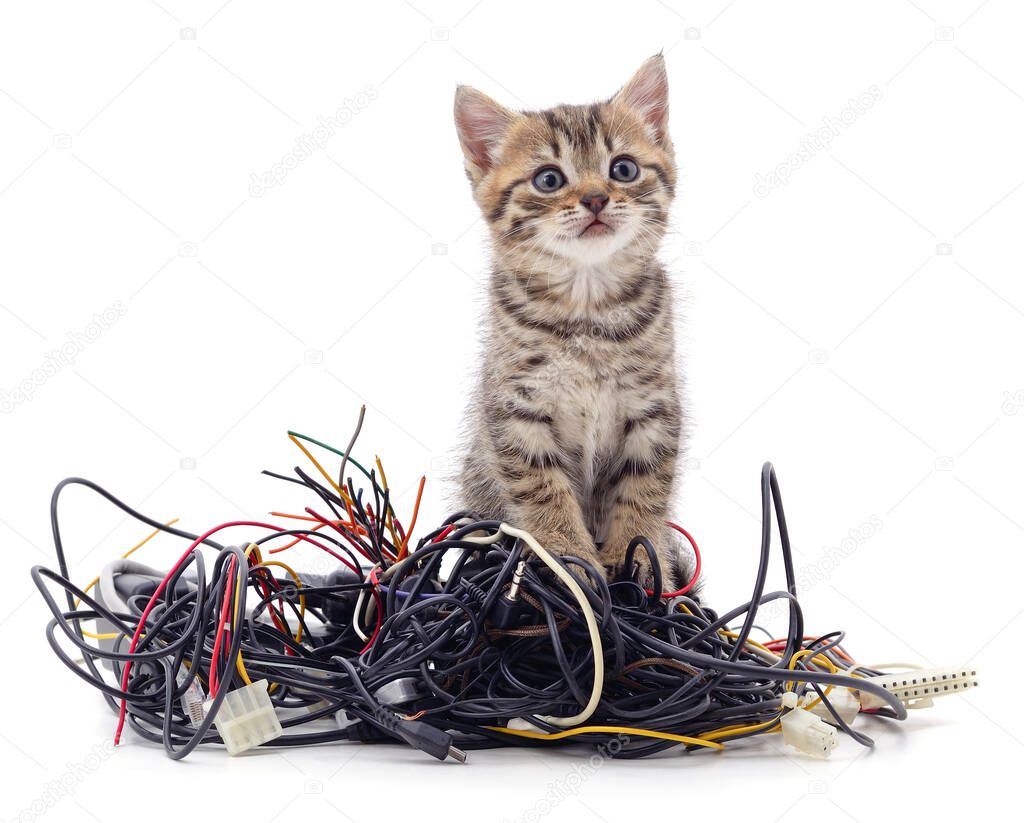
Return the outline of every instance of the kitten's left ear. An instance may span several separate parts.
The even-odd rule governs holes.
[[[454,107],[455,121],[459,138],[466,160],[467,169],[475,182],[496,163],[498,149],[515,114],[475,88],[460,85],[456,91]]]
[[[612,101],[631,108],[641,114],[657,142],[665,142],[668,132],[668,83],[664,57],[660,53],[647,59],[626,85],[613,97]]]

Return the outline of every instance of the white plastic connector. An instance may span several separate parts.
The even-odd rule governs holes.
[[[205,705],[206,696],[198,678],[194,678],[181,696],[180,703],[183,711],[193,727],[198,727],[205,718]],[[176,676],[176,681],[179,686],[184,682],[187,676],[187,672],[184,667],[180,667]]]
[[[853,690],[843,687],[834,687],[827,695],[827,699],[841,720],[848,725],[852,724],[856,718],[861,708],[861,704]],[[816,692],[810,690],[805,698],[803,707],[831,725],[838,726],[838,722],[826,706],[824,702],[819,699]]]
[[[232,691],[226,695],[218,710],[215,719],[216,728],[224,743],[229,755],[234,756],[282,735],[282,727],[268,693],[268,682],[264,679]],[[206,712],[210,711],[213,701],[208,699],[203,707]]]
[[[978,674],[975,668],[965,666],[960,668],[918,670],[870,677],[865,679],[882,686],[901,700],[908,709],[931,707],[934,698],[960,693],[978,686]],[[865,709],[879,708],[888,705],[885,701],[875,695],[861,691],[860,696],[861,706]]]
[[[820,758],[827,758],[838,742],[838,735],[835,729],[812,712],[798,706],[798,696],[792,692],[785,692],[782,697],[782,706],[787,709],[781,718],[781,727],[784,742],[809,755]]]
[[[544,734],[548,733],[544,729],[521,717],[516,717],[508,720],[506,727],[513,730],[527,731]]]

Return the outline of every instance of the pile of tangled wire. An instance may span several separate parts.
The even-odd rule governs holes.
[[[634,539],[620,580],[607,582],[602,571],[575,557],[554,557],[529,534],[508,524],[459,513],[409,547],[415,512],[406,531],[391,504],[383,469],[368,471],[341,451],[294,432],[291,436],[322,474],[324,483],[297,466],[294,476],[272,474],[313,490],[329,513],[307,508],[298,529],[257,521],[232,521],[196,535],[142,515],[93,482],[73,477],[57,486],[51,503],[58,572],[36,566],[31,574],[52,614],[46,633],[52,649],[71,671],[99,690],[119,719],[116,740],[126,724],[145,740],[162,743],[171,758],[182,758],[200,744],[223,742],[216,721],[226,698],[239,687],[265,688],[281,731],[264,746],[297,746],[345,741],[406,743],[436,757],[464,760],[466,750],[505,746],[548,746],[572,742],[603,746],[612,756],[637,759],[679,745],[689,750],[720,749],[731,741],[779,731],[787,692],[824,707],[832,724],[867,746],[872,742],[831,707],[832,689],[868,691],[886,704],[872,713],[903,719],[906,708],[843,650],[843,632],[805,637],[785,519],[774,469],[765,463],[761,478],[763,527],[759,558],[750,600],[719,615],[692,595],[695,578],[677,592],[662,593],[656,548],[644,536]],[[159,533],[189,541],[170,571],[122,566],[117,598],[102,581],[80,587],[70,580],[57,512],[62,492],[73,486],[88,488]],[[326,552],[337,567],[326,576],[298,572],[276,556],[297,543]],[[789,613],[786,635],[761,642],[752,639],[759,607],[780,600]],[[774,507],[786,577],[785,589],[766,592]],[[319,445],[343,457],[337,483],[302,443]],[[637,552],[646,552],[656,585],[646,590],[632,578]],[[344,465],[356,465],[370,483],[369,495],[357,490]],[[213,538],[225,529],[244,533],[247,539],[224,546]]]

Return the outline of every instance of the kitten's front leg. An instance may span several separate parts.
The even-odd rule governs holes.
[[[602,567],[593,539],[586,527],[580,507],[563,472],[552,468],[538,469],[529,468],[510,484],[510,510],[512,525],[518,525],[530,533],[543,547],[556,556],[572,556],[590,563],[600,575]]]
[[[552,420],[546,415],[531,411],[514,404],[506,404],[501,414],[492,415],[489,428],[497,464],[497,473],[511,524],[526,530],[546,549],[556,555],[570,555],[589,562],[600,572],[601,566],[593,539],[587,528],[581,508],[563,464],[563,456],[555,441]]]
[[[673,543],[670,539],[665,523],[675,477],[678,453],[679,413],[677,403],[667,401],[655,403],[626,421],[621,451],[608,482],[609,509],[605,540],[600,550],[602,562],[612,579],[624,572],[629,575],[633,570],[624,568],[628,544],[640,534],[653,542],[659,558],[664,590],[674,591],[676,566]],[[638,546],[633,558],[640,566],[640,579],[642,584],[649,587],[653,581],[649,559],[642,546]]]

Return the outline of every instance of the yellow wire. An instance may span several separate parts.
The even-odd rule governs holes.
[[[263,562],[259,547],[255,544],[250,544],[245,551],[247,561],[251,556],[256,560],[256,564],[262,566],[277,566],[282,568],[296,581],[297,587],[301,590],[302,584],[300,578],[292,568],[283,562],[274,560]],[[236,669],[242,679],[247,685],[251,685],[252,681],[248,674],[240,650],[236,660]],[[238,624],[238,613],[242,576],[241,571],[236,581],[236,586],[234,610],[234,625]],[[300,615],[305,616],[305,594],[299,593]],[[298,631],[295,637],[297,642],[301,640],[302,623],[300,619]],[[277,682],[269,686],[269,691],[273,692],[278,686]]]
[[[757,648],[770,654],[776,654],[765,646],[749,638],[748,637],[746,644]],[[737,633],[724,629],[720,629],[718,634],[734,639],[738,639],[739,635]],[[693,616],[692,611],[681,602],[677,604],[677,608],[687,614]]]
[[[232,625],[238,625],[238,612],[241,589],[241,582],[244,576],[248,576],[242,570],[238,570],[235,589],[235,596]],[[236,661],[236,669],[243,681],[248,685],[253,684],[249,676],[243,662],[241,651],[239,650]],[[261,556],[258,545],[250,543],[244,552],[247,562],[251,555],[255,556],[257,564],[261,563]]]
[[[114,639],[123,636],[127,636],[122,632],[104,633],[100,634],[94,633],[81,629],[81,633],[83,636],[95,639]]]
[[[723,749],[724,745],[707,740],[703,737],[697,738],[646,729],[615,726],[596,725],[576,727],[549,734],[527,730],[511,729],[505,727],[491,726],[485,727],[491,730],[518,737],[539,740],[548,740],[552,741],[583,734],[596,733],[609,733],[669,740],[689,745],[696,745],[714,749]]]
[[[771,719],[762,723],[742,726],[727,726],[704,733],[700,735],[703,739],[712,740],[762,730],[776,723],[782,715],[781,713]],[[804,657],[811,656],[812,662],[816,662],[824,666],[834,673],[840,671],[831,660],[812,649],[804,649],[795,653],[789,664],[790,670],[794,669],[796,662]],[[816,697],[813,701],[802,707],[808,709],[812,708],[820,702],[820,698]],[[787,681],[786,689],[790,691],[799,680]],[[824,692],[826,697],[835,686],[830,685],[825,687]],[[747,641],[757,646],[756,641]]]
[[[391,535],[393,545],[397,547],[399,543],[396,531],[394,527],[394,522],[391,508],[389,505],[389,509],[386,513],[387,521],[387,526]],[[375,456],[375,461],[380,475],[383,488],[386,493],[389,487],[382,463],[379,456]]]
[[[127,558],[159,534],[163,530],[156,529],[126,552],[120,556],[122,559]],[[98,575],[84,587],[83,592],[87,592],[95,586],[100,581],[100,576]],[[176,517],[165,523],[166,527],[172,525],[180,519]],[[74,608],[77,609],[82,600],[76,598]],[[120,633],[116,633],[112,636],[116,636]]]
[[[744,644],[752,646],[775,656],[778,657],[777,655],[765,646],[749,638],[748,637]],[[719,634],[734,639],[738,639],[739,635],[737,633],[723,629],[719,629]]]
[[[763,723],[744,726],[725,727],[702,734],[701,738],[712,739],[737,733],[745,733],[769,726],[776,722],[781,715]],[[839,672],[839,668],[829,659],[812,649],[803,649],[794,654],[790,661],[788,668],[792,670],[798,660],[809,655],[813,655],[812,661],[824,666],[834,673]],[[765,646],[747,637],[746,644],[757,648],[770,654],[777,655]],[[734,639],[738,639],[739,634],[720,628],[719,634]],[[820,697],[816,697],[802,708],[810,709],[821,702]],[[791,690],[796,683],[801,681],[794,680],[787,682],[786,690]],[[826,696],[831,692],[834,686],[828,684],[823,691]],[[693,613],[681,603],[677,607],[689,614]]]
[[[309,459],[322,475],[330,484],[343,500],[350,504],[351,500],[347,492],[343,490],[322,466],[307,448],[294,436],[289,433],[288,437],[305,455]]]
[[[255,544],[250,544],[245,551],[246,559],[253,555],[258,565],[269,566],[276,566],[284,569],[296,582],[297,588],[301,589],[302,583],[297,573],[289,566],[283,562],[274,560],[263,562],[259,547]],[[97,633],[81,630],[84,636],[97,640],[112,639],[125,636],[123,632]],[[247,672],[240,651],[236,661],[236,669],[243,680],[247,685],[251,685],[252,681]],[[236,583],[234,615],[234,622],[237,626],[241,582],[244,576],[240,570]],[[126,558],[143,546],[158,534],[162,530],[157,529],[125,553],[121,558]],[[299,597],[300,617],[305,617],[305,595],[300,592]],[[99,582],[98,576],[82,590],[86,593]],[[295,636],[297,642],[301,641],[302,631],[302,623],[300,619],[298,630]],[[179,520],[175,518],[165,524],[172,525]],[[79,599],[75,604],[76,609],[79,604]],[[276,688],[276,683],[270,689]]]
[[[127,558],[159,534],[163,530],[156,529],[136,544],[121,556],[122,559]],[[114,639],[123,635],[123,632],[102,633],[94,633],[81,629],[82,636],[100,640],[107,639]],[[83,592],[88,592],[99,582],[100,576],[98,575],[83,588]],[[179,518],[175,517],[164,524],[168,526],[178,522]],[[74,607],[76,610],[81,603],[81,598],[75,598]]]
[[[803,657],[811,656],[811,661],[823,666],[833,673],[838,673],[839,669],[834,663],[825,656],[812,649],[804,649],[794,654],[790,661],[788,668],[793,670],[797,661]],[[815,697],[812,701],[802,708],[808,709],[812,708],[821,702],[820,697]],[[796,683],[801,681],[794,680],[787,682],[786,688],[791,691]],[[834,687],[833,685],[827,685],[824,690],[825,697],[829,695]]]
[[[702,733],[700,739],[711,741],[726,737],[753,732],[768,728],[777,722],[781,716],[781,713],[769,720],[757,724],[728,726]]]

